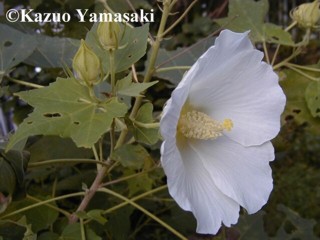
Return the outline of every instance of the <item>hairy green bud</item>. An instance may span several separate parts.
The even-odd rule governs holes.
[[[94,85],[100,82],[100,73],[101,69],[100,65],[100,61],[96,54],[88,47],[84,40],[81,40],[81,43],[79,48],[73,59],[73,68],[76,78],[81,81],[80,82],[84,83],[89,86]]]
[[[113,50],[118,49],[121,36],[121,28],[118,22],[100,22],[98,26],[97,31],[98,38],[100,42],[104,49],[109,50]]]
[[[320,5],[319,0],[315,0],[314,2],[310,3],[305,3],[300,5],[292,10],[290,13],[291,18],[298,23],[299,26],[305,28],[317,28],[318,26],[317,24],[320,18],[320,14],[319,5]]]

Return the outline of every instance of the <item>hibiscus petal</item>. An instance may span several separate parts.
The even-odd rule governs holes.
[[[248,213],[256,213],[266,203],[273,187],[272,172],[268,162],[274,160],[274,150],[272,145],[269,141],[260,146],[245,147],[223,136],[213,141],[190,141],[189,145],[194,151],[198,153],[199,159],[207,170],[216,185],[223,193],[231,198],[247,209]]]
[[[187,146],[184,147],[179,150],[176,146],[175,141],[171,139],[171,141],[165,141],[162,146],[162,164],[167,177],[167,181],[170,194],[180,206],[182,208],[188,211],[192,211],[197,221],[197,232],[207,234],[216,234],[220,228],[222,223],[228,227],[237,222],[239,215],[239,204],[221,192],[215,184],[210,174],[199,159],[198,153]]]
[[[196,110],[202,111],[211,116],[213,119],[221,121],[226,118],[230,118],[234,122],[234,127],[231,132],[226,133],[229,137],[245,146],[259,145],[274,138],[278,133],[280,129],[280,115],[284,109],[285,101],[285,96],[278,83],[278,78],[270,66],[261,61],[263,55],[261,52],[254,49],[246,33],[242,34],[224,30],[217,39],[214,47],[212,47],[199,59],[197,63],[199,67],[194,80],[190,89],[188,100]]]
[[[160,127],[161,135],[166,139],[175,136],[177,126],[180,115],[181,110],[187,99],[192,81],[194,79],[194,75],[198,72],[199,64],[194,64],[190,70],[186,73],[183,79],[172,93],[171,98],[167,101],[163,111],[162,116],[160,122]]]

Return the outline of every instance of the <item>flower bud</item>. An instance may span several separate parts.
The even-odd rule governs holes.
[[[292,10],[290,13],[291,18],[297,22],[299,26],[303,27],[304,28],[317,28],[317,22],[318,22],[320,18],[320,14],[319,5],[320,5],[319,0],[315,0],[314,2],[310,3],[305,3],[300,5]]]
[[[118,22],[100,22],[98,26],[97,31],[98,38],[100,42],[104,49],[108,50],[112,49],[114,50],[118,48],[119,46],[120,39],[121,35],[121,28]]]
[[[99,83],[100,79],[99,78],[101,68],[100,67],[100,61],[96,54],[88,47],[84,40],[81,40],[81,43],[79,48],[73,59],[73,68],[76,78],[87,85],[93,85]]]

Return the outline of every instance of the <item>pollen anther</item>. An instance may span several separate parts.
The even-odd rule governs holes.
[[[182,133],[185,137],[190,138],[205,140],[212,140],[222,136],[223,129],[229,131],[233,128],[233,123],[231,119],[225,119],[222,123],[213,119],[205,113],[193,110],[181,115],[179,120],[178,127],[178,131]]]

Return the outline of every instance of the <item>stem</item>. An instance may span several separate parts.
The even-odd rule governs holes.
[[[163,35],[167,20],[171,10],[170,3],[169,1],[164,1],[163,4],[163,10],[159,28],[158,31],[155,42],[153,42],[152,47],[152,52],[150,57],[150,61],[143,82],[146,83],[150,81],[155,70],[155,64],[159,50],[161,41],[162,41],[163,37]],[[135,102],[129,117],[132,119],[135,119],[137,113],[142,102],[142,97],[136,97]],[[116,148],[122,145],[125,140],[128,131],[127,130],[123,130],[120,135],[117,142],[116,147],[115,145]]]
[[[96,167],[98,168],[98,172],[96,176],[94,181],[90,187],[90,188],[86,193],[84,197],[76,211],[77,212],[84,211],[91,200],[100,186],[100,185],[109,169],[110,168],[111,160],[110,160],[114,150],[115,146],[115,121],[114,118],[111,125],[110,134],[110,138],[111,142],[110,147],[110,156],[107,161],[108,164],[103,166],[104,167]],[[115,62],[115,53],[114,49],[110,49],[109,52],[109,58],[111,81],[112,95],[115,96],[117,95],[116,89]],[[74,212],[69,220],[69,223],[75,223],[78,219],[77,215]],[[103,159],[99,159],[97,152],[93,146],[94,155],[98,161],[95,162],[99,162]]]
[[[81,236],[81,240],[86,240],[86,238],[84,226],[83,220],[84,219],[80,218],[80,222]]]
[[[110,166],[106,163],[104,162],[98,162],[91,159],[57,159],[55,160],[48,160],[39,162],[31,163],[28,164],[28,169],[29,167],[31,168],[42,167],[42,166],[58,164],[73,163],[75,164],[82,163],[101,164],[99,165]]]
[[[176,70],[188,70],[192,67],[188,66],[172,66],[174,67],[169,67],[159,68],[155,71],[159,73],[160,72],[162,72]]]
[[[271,63],[272,67],[273,66],[276,60],[277,56],[279,52],[280,46],[282,45],[278,44],[273,57]]]
[[[126,0],[127,4],[130,6],[131,10],[135,13],[137,13],[136,9],[135,9],[130,0]],[[148,34],[151,41],[152,43],[154,40],[150,32],[148,33],[150,34]],[[139,20],[140,23],[143,27],[144,24],[141,20],[140,18]]]
[[[279,44],[278,44],[274,55],[271,62],[271,65],[274,65],[276,59],[281,45]],[[297,23],[296,21],[292,22],[285,30],[287,32],[293,28]]]
[[[266,44],[265,40],[264,42],[263,40],[263,47],[266,59],[267,63],[270,64],[270,60],[268,50]]]
[[[116,96],[116,91],[115,86],[116,82],[115,75],[115,58],[114,51],[115,50],[111,49],[110,48],[109,53],[110,67],[111,81],[112,95],[115,96]]]
[[[289,64],[284,65],[296,72],[309,79],[310,80],[319,82],[320,80],[320,78],[313,77],[300,70],[295,67],[294,67]]]
[[[291,23],[285,30],[287,32],[293,28],[297,23],[297,21],[295,21]]]
[[[35,88],[37,89],[44,88],[44,86],[33,83],[30,83],[25,81],[19,80],[9,77],[7,77],[9,81],[25,86]]]
[[[184,12],[174,23],[163,32],[163,36],[164,36],[173,29],[176,25],[180,23],[187,14],[197,2],[199,0],[194,0]]]
[[[111,157],[113,153],[115,148],[115,141],[116,143],[115,136],[115,121],[113,120],[111,125],[110,134],[110,155]]]
[[[84,211],[94,195],[98,189],[108,169],[108,167],[104,166],[98,171],[98,173],[96,177],[89,190],[87,190],[84,197],[76,211],[77,212]],[[73,213],[69,220],[69,223],[75,223],[78,219],[77,215],[74,213]]]
[[[36,207],[48,204],[48,203],[64,199],[72,197],[81,196],[85,195],[85,193],[83,192],[80,192],[76,193],[68,194],[61,196],[50,199],[34,204],[28,206],[15,211],[8,214],[2,217],[2,218],[6,218],[17,214],[31,209]]]
[[[320,69],[310,67],[306,66],[303,66],[291,63],[286,63],[286,66],[290,66],[304,70],[308,71],[319,72],[320,72]]]
[[[102,137],[99,141],[99,159],[103,160],[103,140]]]
[[[134,64],[132,64],[131,69],[132,69],[133,77],[134,82],[138,83],[139,82],[138,79],[136,69]]]
[[[134,120],[132,120],[134,124],[135,125],[139,127],[146,128],[146,129],[150,129],[159,128],[160,127],[160,123],[159,122],[151,123],[144,123]]]
[[[147,196],[163,190],[167,188],[167,185],[163,185],[163,186],[157,188],[144,193],[132,198],[131,201],[136,201]],[[111,208],[110,208],[103,213],[106,214],[107,214],[112,212],[127,205],[129,203],[125,202],[122,202],[124,203],[121,203]]]
[[[281,62],[277,64],[274,66],[273,65],[273,70],[275,70],[285,65],[292,59],[298,55],[300,54],[300,50],[298,47],[297,50],[290,56]]]
[[[62,209],[57,207],[50,204],[43,204],[46,206],[59,212],[66,216],[68,218],[72,215],[68,212]],[[29,195],[27,195],[26,198],[34,201],[40,203],[43,201],[39,199],[31,196]]]
[[[101,161],[99,157],[98,153],[94,145],[93,144],[92,149],[97,165],[97,171],[99,171],[102,166],[99,164],[97,163]]]
[[[98,190],[101,192],[104,192],[120,199],[124,201],[128,204],[129,204],[138,209],[151,218],[160,224],[171,232],[178,237],[183,240],[187,240],[187,238],[185,237],[180,233],[174,229],[169,225],[150,212],[144,208],[133,201],[109,189],[106,188],[102,188]]]
[[[140,172],[124,177],[109,181],[105,183],[101,184],[101,187],[103,187],[114,184],[124,181],[146,174],[149,172],[150,172],[157,168],[158,167],[154,167],[152,168],[151,168],[147,170]]]

